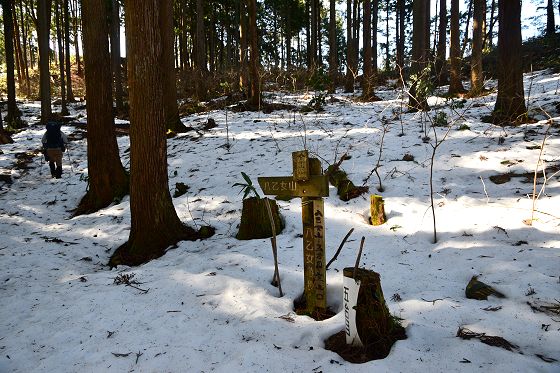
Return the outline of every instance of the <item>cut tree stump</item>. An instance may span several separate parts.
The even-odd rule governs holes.
[[[246,240],[272,237],[272,229],[268,212],[265,201],[264,199],[252,197],[243,200],[243,206],[240,226],[236,238],[240,240]],[[280,216],[278,207],[275,200],[268,199],[272,212],[275,225],[276,234],[279,235],[284,228],[284,224]]]
[[[384,202],[382,196],[378,195],[370,195],[370,224],[376,226],[384,224],[386,221],[386,217],[384,207]]]
[[[336,352],[347,361],[355,363],[361,363],[387,357],[393,344],[398,340],[406,339],[405,329],[400,324],[390,313],[384,298],[380,281],[380,275],[373,271],[360,268],[348,267],[343,270],[344,276],[360,281],[357,301],[355,306],[356,314],[356,328],[363,347],[355,347],[346,343],[346,331],[344,330],[328,338],[325,343],[325,348]]]

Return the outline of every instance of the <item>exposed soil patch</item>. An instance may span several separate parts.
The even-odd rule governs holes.
[[[392,334],[386,337],[386,339],[373,342],[363,347],[354,347],[346,343],[346,335],[344,329],[328,338],[325,342],[325,348],[338,354],[346,361],[359,364],[374,360],[384,359],[388,356],[393,345],[398,340],[403,340],[407,338],[405,330],[402,326],[394,329]]]
[[[507,172],[509,173],[494,175],[488,178],[495,184],[503,184],[509,182],[513,178],[525,178],[521,182],[528,183],[533,182],[534,172],[519,173],[511,172]],[[547,175],[551,175],[556,172],[560,171],[560,164],[554,164],[546,166],[546,171]],[[537,173],[537,178],[543,178],[544,174],[542,170]]]

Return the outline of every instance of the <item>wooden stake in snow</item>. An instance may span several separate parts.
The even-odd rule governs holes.
[[[324,213],[324,203],[322,197],[329,196],[328,179],[322,172],[320,161],[315,158],[309,158],[308,151],[304,150],[292,153],[293,165],[293,176],[281,177],[259,177],[258,181],[265,195],[272,195],[284,197],[302,197],[303,246],[304,266],[304,277],[305,313],[310,315],[319,317],[325,314],[327,307],[326,297],[325,238]]]
[[[370,195],[370,223],[375,226],[381,225],[385,223],[386,219],[384,207],[384,202],[382,196],[378,195]]]

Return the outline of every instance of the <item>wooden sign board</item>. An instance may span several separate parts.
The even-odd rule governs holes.
[[[305,181],[309,180],[310,176],[310,171],[308,151],[304,149],[304,151],[292,152],[293,170],[293,179],[297,181]]]
[[[325,197],[329,195],[328,177],[324,175],[314,175],[309,177],[308,181],[297,181],[290,177],[259,177],[258,182],[265,195],[273,195],[283,197]]]
[[[308,157],[308,150],[292,152],[293,170],[293,175],[281,177],[259,177],[258,182],[265,195],[274,195],[280,197],[302,197],[303,248],[304,264],[304,289],[306,305],[305,313],[314,317],[324,315],[327,309],[325,247],[324,201],[321,197],[327,197],[329,193],[328,177],[322,174],[320,160]]]

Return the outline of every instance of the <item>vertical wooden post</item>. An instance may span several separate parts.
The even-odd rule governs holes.
[[[304,264],[304,288],[306,303],[306,309],[308,314],[312,315],[323,314],[326,310],[326,276],[324,222],[324,203],[322,198],[318,197],[302,197],[302,209]],[[320,161],[314,158],[310,158],[309,163],[310,175],[321,175],[322,171]]]

